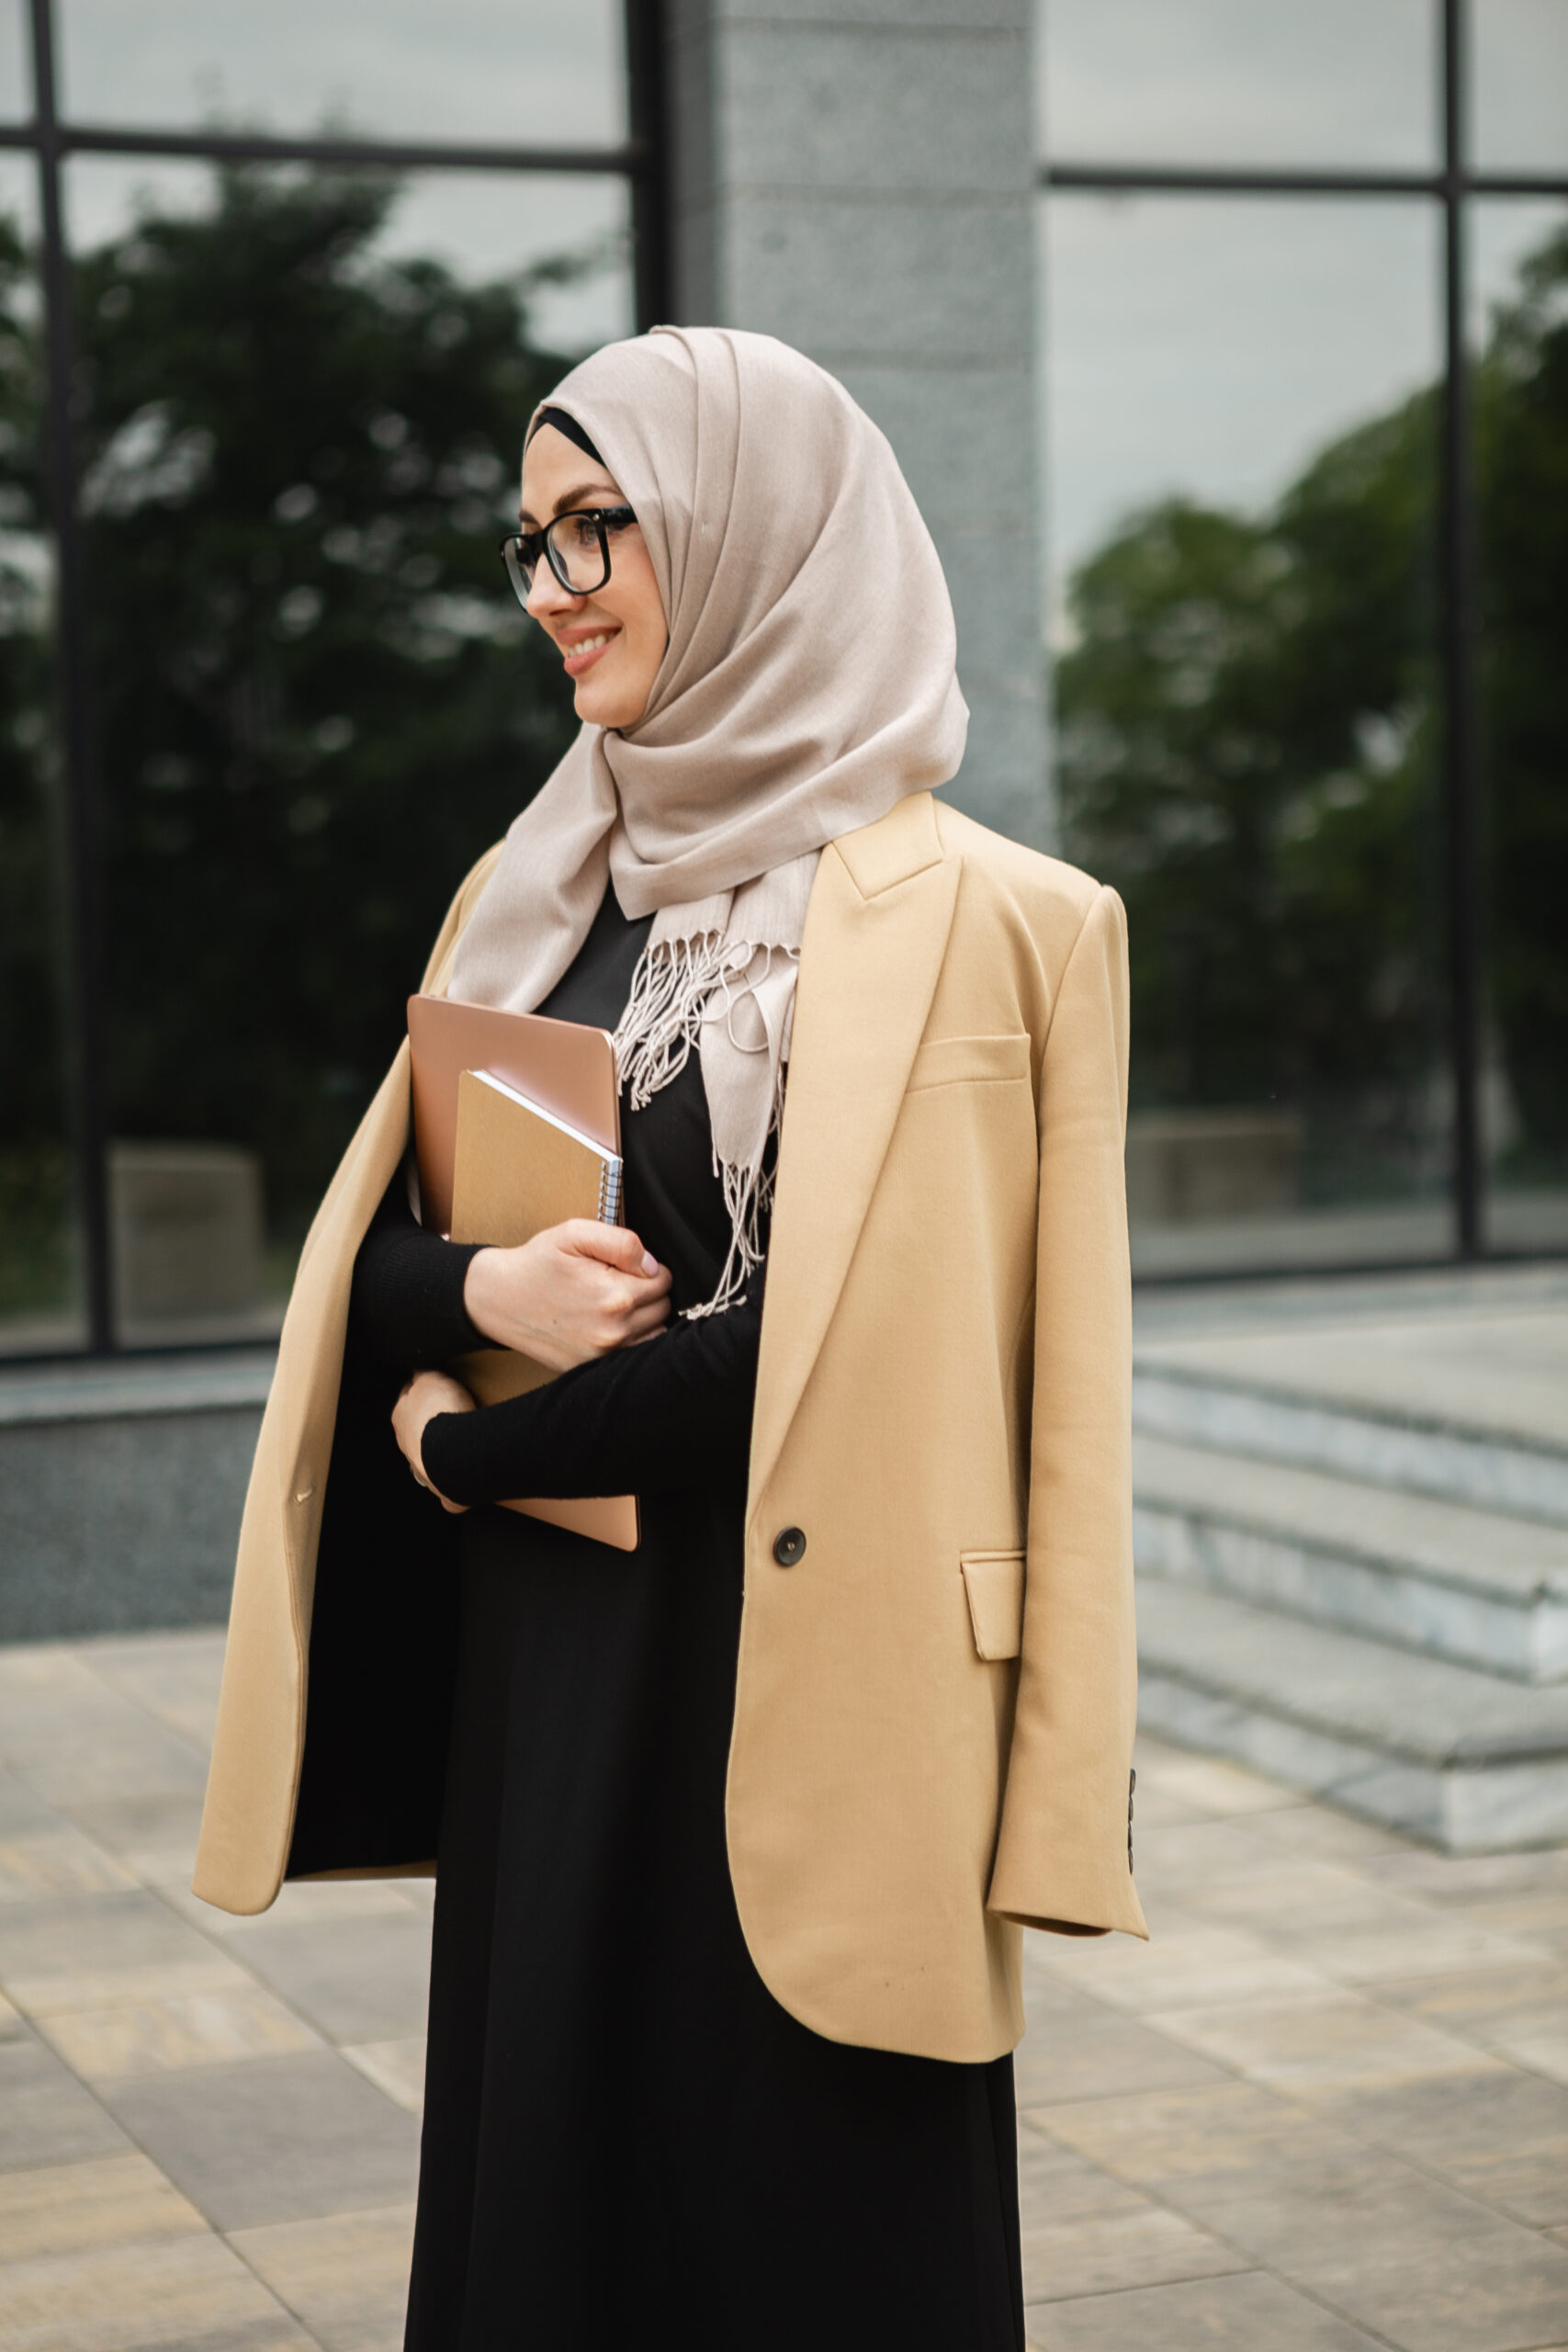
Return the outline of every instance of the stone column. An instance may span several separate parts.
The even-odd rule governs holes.
[[[1030,0],[834,0],[830,17],[821,0],[668,0],[666,73],[671,141],[671,261],[676,320],[767,330],[803,349],[840,378],[889,435],[942,553],[957,615],[961,682],[972,712],[967,760],[947,797],[986,823],[1040,847],[1048,842],[1039,520],[1034,143]]]

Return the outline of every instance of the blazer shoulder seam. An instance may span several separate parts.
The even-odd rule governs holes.
[[[1074,963],[1093,920],[1108,899],[1120,904],[1117,895],[1110,886],[1096,883],[1092,896],[1085,909],[1050,997],[1043,1046],[1047,1050],[1057,1011]]]

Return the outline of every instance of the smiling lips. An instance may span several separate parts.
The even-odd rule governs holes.
[[[564,666],[569,675],[575,677],[581,675],[600,656],[620,631],[616,629],[594,634],[580,639],[569,647],[563,647]]]

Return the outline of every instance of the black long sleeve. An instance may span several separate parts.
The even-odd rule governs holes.
[[[359,1249],[354,1272],[349,1316],[357,1333],[384,1362],[406,1372],[443,1365],[458,1356],[491,1344],[469,1320],[462,1300],[467,1270],[479,1245],[453,1244],[420,1227],[409,1204],[402,1170],[394,1176]]]
[[[479,1504],[525,1496],[564,1498],[629,1493],[667,1493],[701,1486],[745,1485],[761,1329],[762,1278],[758,1274],[746,1299],[721,1315],[674,1323],[654,1338],[568,1371],[540,1390],[468,1413],[438,1415],[425,1426],[422,1450],[425,1471],[440,1493],[454,1502]]]

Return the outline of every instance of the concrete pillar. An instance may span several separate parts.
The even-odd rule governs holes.
[[[835,0],[830,14],[818,0],[668,0],[666,74],[671,133],[671,257],[675,320],[766,330],[802,348],[839,376],[889,435],[939,546],[957,613],[961,682],[972,712],[968,758],[948,797],[987,824],[1040,847],[1047,844],[1036,375],[1037,287],[1030,0]]]

